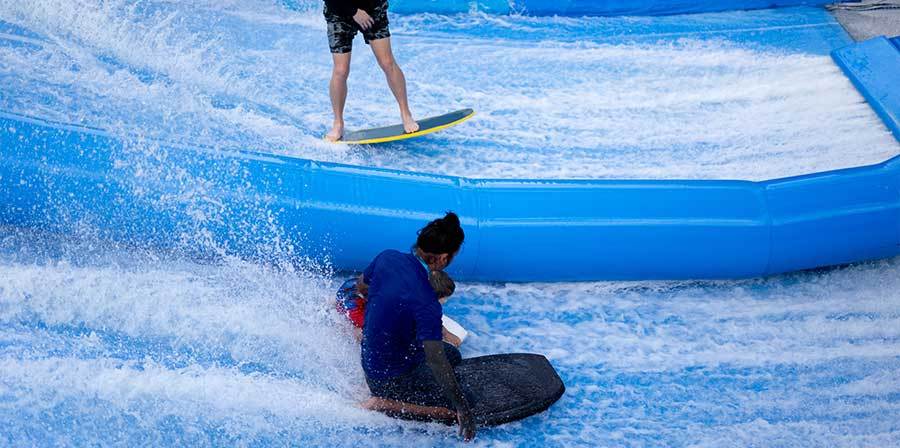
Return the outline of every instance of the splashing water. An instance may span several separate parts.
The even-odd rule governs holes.
[[[366,397],[356,346],[346,324],[332,310],[329,300],[337,282],[328,277],[296,274],[231,260],[208,265],[94,242],[58,240],[27,232],[14,232],[3,240],[0,267],[0,419],[4,436],[18,443],[117,444],[153,440],[166,444],[214,445],[229,444],[265,445],[444,444],[456,440],[453,428],[396,421],[358,409],[355,404]],[[463,348],[466,356],[503,352],[546,352],[569,387],[567,395],[544,415],[481,432],[480,443],[575,445],[679,445],[716,446],[774,440],[785,446],[895,445],[900,437],[894,426],[900,407],[900,385],[894,373],[900,366],[900,259],[842,269],[736,282],[619,282],[560,284],[464,284],[445,310],[474,333]]]

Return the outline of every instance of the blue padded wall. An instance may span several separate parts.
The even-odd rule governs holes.
[[[337,269],[360,270],[383,248],[407,249],[414,242],[416,229],[449,208],[460,213],[468,240],[450,272],[464,279],[508,281],[717,278],[749,277],[892,256],[900,252],[900,164],[896,159],[872,166],[762,182],[733,181],[481,180],[327,163],[247,152],[225,153],[202,148],[159,146],[155,151],[160,160],[180,176],[143,178],[129,162],[127,145],[101,131],[0,114],[0,223],[68,232],[87,226],[106,238],[164,247],[200,236],[217,242],[225,251],[252,258],[270,257],[272,235],[289,244],[291,256],[326,261]],[[202,185],[198,207],[195,190]]]

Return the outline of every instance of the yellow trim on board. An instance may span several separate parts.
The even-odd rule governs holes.
[[[394,136],[353,141],[345,141],[341,140],[332,142],[329,143],[359,144],[368,144],[381,143],[402,140],[429,134],[435,132],[442,130],[461,123],[471,118],[475,115],[474,109],[472,113],[462,118],[446,124],[410,133],[399,134]]]

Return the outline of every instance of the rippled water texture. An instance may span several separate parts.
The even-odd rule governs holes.
[[[426,139],[374,147],[334,146],[319,141],[331,119],[326,89],[330,65],[318,3],[292,10],[264,1],[172,1],[0,0],[0,111],[103,128],[121,137],[145,137],[223,148],[248,148],[325,160],[481,177],[535,177],[768,178],[875,162],[898,153],[898,145],[826,54],[847,39],[820,9],[795,9],[648,19],[492,17],[480,14],[392,16],[395,49],[409,80],[414,111],[424,116],[466,106],[479,111],[474,120]],[[209,246],[200,260],[187,246],[209,244],[200,227],[169,253],[103,240],[88,223],[66,236],[0,226],[0,446],[291,446],[446,445],[458,442],[454,427],[396,421],[356,407],[368,395],[359,364],[359,347],[329,301],[344,275],[314,263],[289,262],[275,254],[267,265],[225,257]],[[465,356],[521,351],[547,354],[569,388],[565,396],[545,414],[480,432],[478,446],[900,446],[900,258],[874,263],[754,280],[709,282],[614,282],[559,284],[462,284],[445,310],[473,333],[462,349]],[[368,49],[356,43],[347,118],[353,128],[395,121],[390,95]],[[201,185],[184,195],[208,221],[220,219]],[[140,145],[133,146],[128,159],[140,162]],[[148,154],[146,170],[157,166]]]
[[[328,302],[337,281],[327,276],[283,271],[229,260],[205,264],[92,242],[73,243],[37,234],[8,231],[0,261],[0,413],[3,436],[13,444],[60,444],[316,445],[401,444],[439,445],[456,441],[453,428],[397,421],[359,410],[354,404],[366,397],[355,344],[345,322],[338,319]],[[896,446],[900,439],[896,424],[900,409],[900,259],[834,270],[736,282],[616,282],[569,284],[464,284],[445,310],[474,333],[463,347],[464,355],[527,351],[547,354],[568,386],[567,394],[545,414],[481,432],[479,445],[548,443],[555,446]]]

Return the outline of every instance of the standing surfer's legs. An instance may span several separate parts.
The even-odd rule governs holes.
[[[368,41],[378,62],[385,74],[390,88],[398,103],[405,132],[409,133],[417,131],[419,127],[418,123],[414,120],[409,108],[404,74],[395,60],[391,50],[390,37]]]
[[[349,75],[351,55],[350,51],[345,53],[333,53],[333,69],[332,76],[329,87],[329,91],[334,114],[333,126],[330,132],[326,135],[326,139],[332,141],[336,141],[342,138],[344,127],[343,113],[347,95],[347,80]]]

